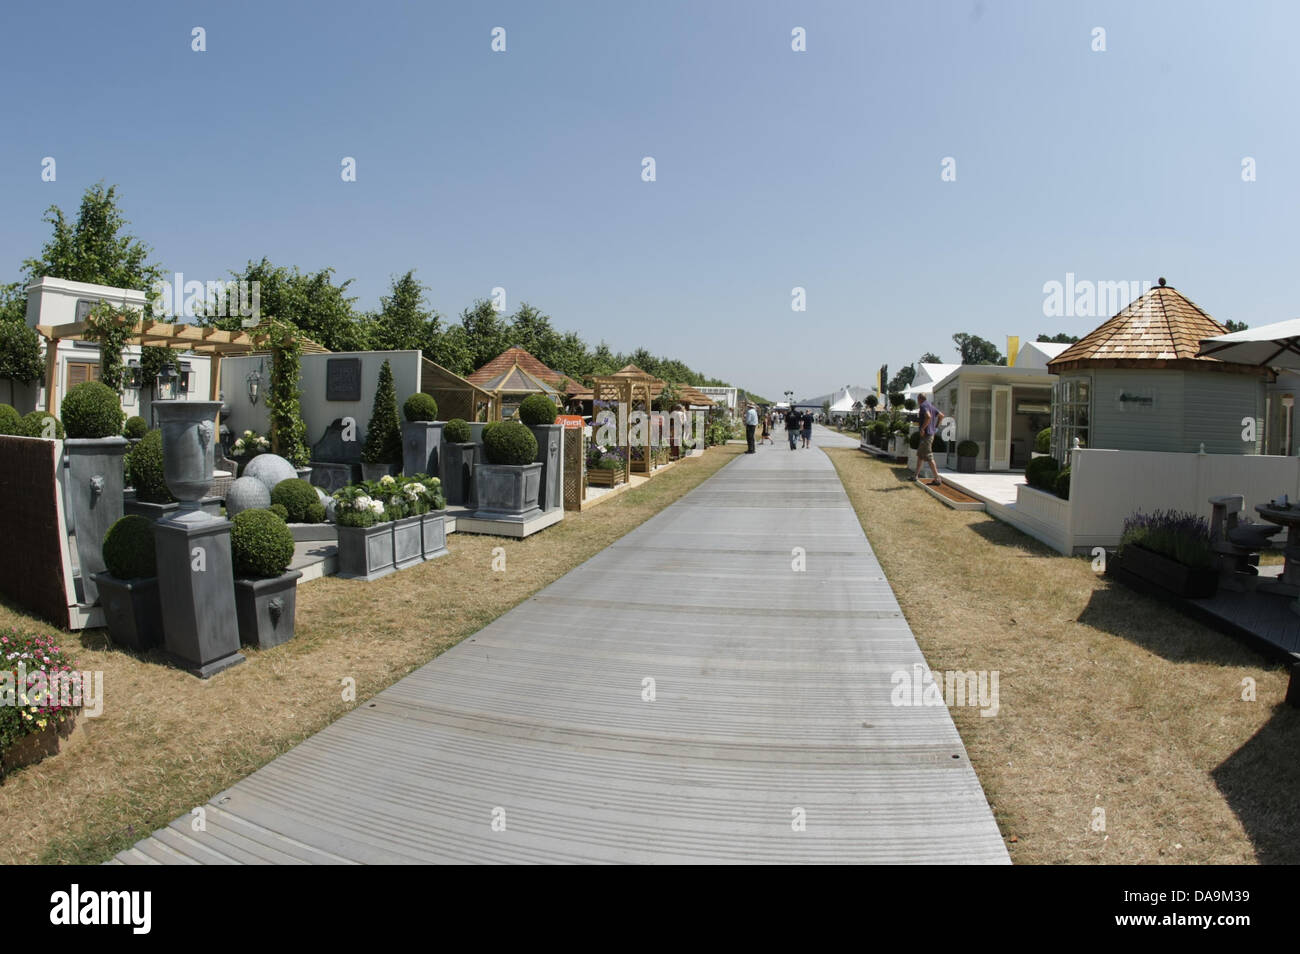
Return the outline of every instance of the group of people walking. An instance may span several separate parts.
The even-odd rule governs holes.
[[[762,432],[761,437],[763,443],[774,443],[771,437],[772,431],[780,422],[784,422],[790,449],[794,450],[798,447],[809,448],[811,444],[814,415],[808,411],[800,412],[790,407],[783,416],[776,409],[761,415]],[[756,453],[756,436],[760,420],[757,408],[753,403],[748,403],[745,415],[747,445],[747,453]]]

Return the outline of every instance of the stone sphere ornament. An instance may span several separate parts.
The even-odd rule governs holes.
[[[252,477],[261,482],[269,493],[280,482],[287,479],[294,479],[299,475],[291,463],[281,456],[267,453],[258,455],[248,462],[243,472],[243,477]]]
[[[228,518],[232,518],[241,512],[256,509],[267,509],[271,504],[270,491],[259,479],[245,475],[233,481],[227,491],[225,503]]]

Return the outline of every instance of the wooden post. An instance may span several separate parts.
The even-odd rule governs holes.
[[[216,401],[220,400],[220,385],[222,354],[217,351],[213,351],[210,356],[210,390],[209,401]],[[216,433],[219,441],[221,419],[219,410],[215,419]]]
[[[45,376],[46,396],[46,411],[57,417],[60,403],[56,391],[56,387],[58,375],[58,338],[46,338],[46,372]]]

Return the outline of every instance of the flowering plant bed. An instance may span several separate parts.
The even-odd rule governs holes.
[[[1112,563],[1116,576],[1122,580],[1133,579],[1158,587],[1177,596],[1191,599],[1212,597],[1217,589],[1217,578],[1207,522],[1200,516],[1173,511],[1158,511],[1152,514],[1135,514],[1126,520],[1118,552]]]
[[[407,477],[384,475],[377,480],[349,486],[335,493],[340,576],[370,580],[446,552],[441,517],[446,505],[439,478],[418,474]]]
[[[68,699],[60,691],[60,681],[73,680],[79,685],[80,675],[73,670],[70,659],[56,644],[53,636],[19,631],[13,628],[0,632],[0,778],[7,771],[32,763],[58,751],[58,739],[68,735],[79,706],[63,705]]]

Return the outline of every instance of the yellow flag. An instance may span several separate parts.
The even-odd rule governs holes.
[[[878,394],[881,393],[881,373],[878,367],[876,376],[875,389]]]
[[[1019,336],[1008,336],[1007,341],[1007,366],[1014,367],[1018,355],[1019,341]]]

